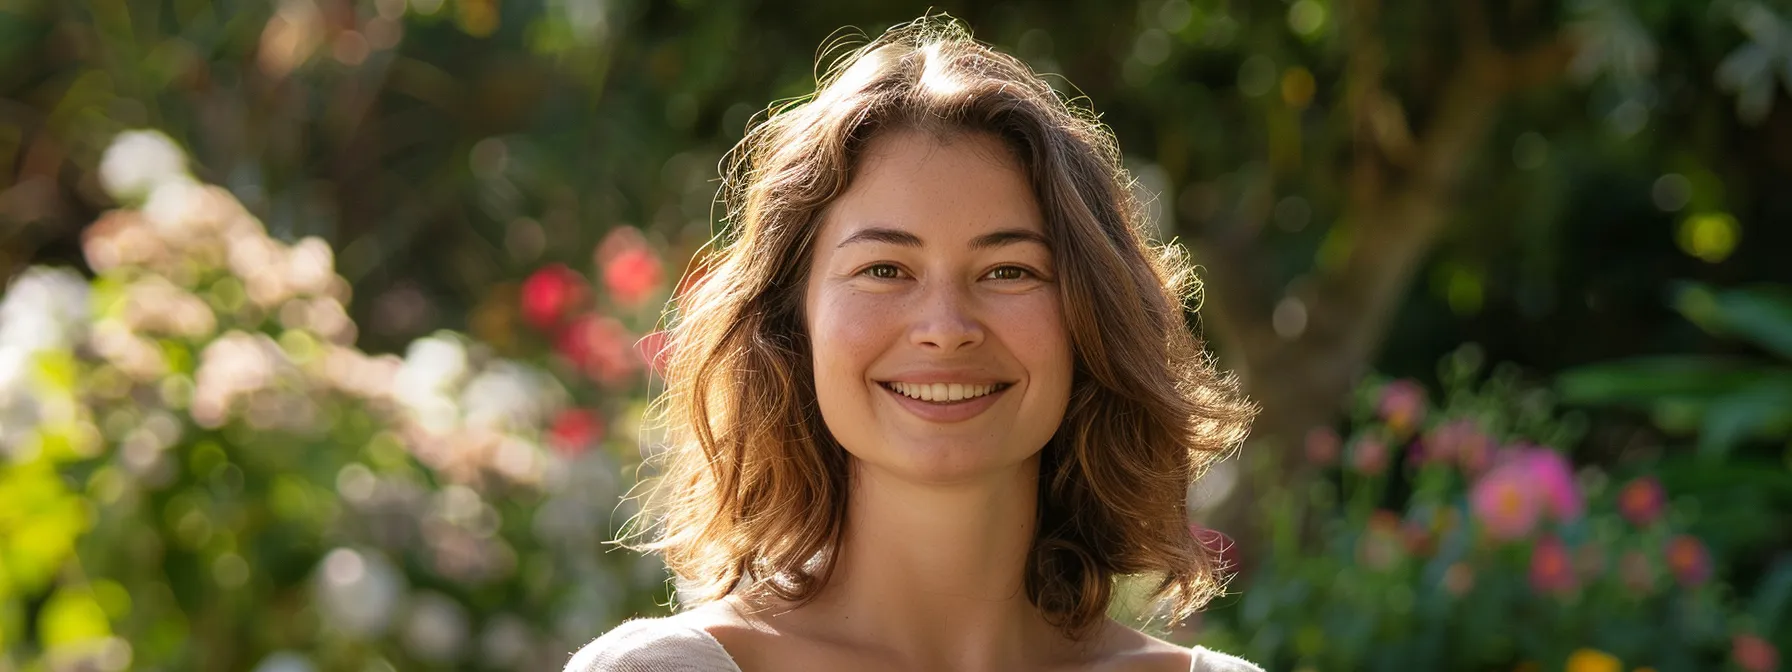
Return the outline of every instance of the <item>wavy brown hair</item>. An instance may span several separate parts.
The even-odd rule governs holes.
[[[903,24],[851,51],[825,71],[814,95],[771,109],[724,161],[725,229],[693,272],[701,274],[670,311],[666,389],[654,408],[668,443],[655,458],[660,474],[629,537],[650,537],[636,548],[662,552],[687,601],[706,602],[733,593],[805,603],[827,582],[844,529],[850,484],[849,455],[828,432],[820,415],[801,314],[812,243],[826,207],[845,191],[868,141],[880,132],[906,127],[939,134],[982,133],[1001,139],[1020,161],[1042,207],[1076,362],[1064,422],[1042,451],[1036,534],[1025,572],[1026,596],[1069,636],[1082,637],[1105,616],[1117,575],[1161,576],[1152,597],[1167,600],[1172,618],[1185,617],[1222,590],[1217,557],[1190,535],[1184,514],[1187,486],[1244,439],[1255,408],[1237,392],[1235,379],[1218,371],[1186,324],[1196,284],[1185,256],[1174,245],[1153,246],[1112,135],[1089,110],[1070,104],[1021,61],[975,41],[963,26],[942,14]]]

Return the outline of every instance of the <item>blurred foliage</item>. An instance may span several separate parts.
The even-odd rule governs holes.
[[[1322,481],[1250,494],[1281,552],[1259,557],[1199,635],[1272,664],[1507,668],[1521,662],[1586,671],[1640,665],[1771,669],[1785,645],[1787,439],[1781,394],[1787,330],[1779,287],[1792,286],[1792,191],[1792,6],[1781,0],[1428,2],[1400,0],[764,3],[744,0],[0,0],[0,276],[11,278],[0,320],[0,669],[550,669],[583,640],[664,598],[662,567],[597,546],[631,512],[617,502],[654,437],[638,433],[660,306],[714,226],[717,162],[768,104],[810,92],[817,56],[842,54],[841,25],[872,34],[932,7],[949,11],[1104,114],[1161,228],[1211,265],[1202,325],[1225,356],[1276,406],[1334,413],[1319,374],[1350,381],[1371,367],[1411,381],[1364,386]],[[1489,541],[1472,499],[1485,474],[1407,456],[1459,421],[1502,448],[1534,441],[1571,456],[1582,514],[1539,522],[1530,535]],[[1558,388],[1588,419],[1564,422],[1503,373],[1471,386],[1452,352],[1464,341],[1543,376],[1575,366]],[[1602,555],[1608,574],[1576,572],[1571,590],[1539,590],[1529,571],[1541,548]],[[1664,567],[1673,540],[1694,540],[1711,564],[1707,580],[1669,586]],[[1624,491],[1654,482],[1668,502],[1654,524],[1621,521]],[[1648,591],[1623,582],[1630,555],[1649,567]],[[1343,357],[1300,347],[1362,342]],[[1424,402],[1420,379],[1445,390],[1442,404]],[[1406,229],[1413,205],[1436,226]],[[1684,283],[1669,311],[1657,298]],[[1363,338],[1331,337],[1346,322]]]
[[[1763,669],[1759,656],[1792,639],[1792,556],[1781,555],[1756,583],[1737,585],[1734,567],[1786,543],[1783,528],[1747,538],[1699,534],[1710,527],[1682,482],[1653,464],[1572,464],[1573,448],[1583,444],[1587,421],[1581,412],[1558,413],[1551,392],[1524,384],[1509,364],[1483,375],[1481,349],[1468,345],[1441,362],[1444,395],[1433,404],[1422,386],[1408,379],[1369,381],[1359,390],[1344,433],[1318,428],[1307,438],[1307,459],[1329,475],[1305,491],[1276,492],[1259,510],[1272,531],[1273,550],[1232,587],[1241,594],[1205,615],[1203,634],[1276,669],[1463,669],[1672,670]],[[1779,473],[1778,497],[1792,496],[1792,480]],[[1749,529],[1747,524],[1725,524],[1718,529]]]
[[[631,512],[620,500],[641,457],[633,431],[606,432],[609,417],[638,418],[642,375],[653,362],[615,317],[599,317],[573,292],[526,294],[543,326],[561,329],[555,348],[527,362],[504,358],[460,334],[443,331],[411,342],[403,356],[365,354],[352,345],[356,328],[346,315],[347,283],[334,273],[332,250],[317,238],[279,243],[227,192],[186,176],[180,151],[158,133],[123,135],[105,156],[107,189],[133,207],[109,212],[85,232],[85,258],[98,275],[91,282],[68,270],[33,267],[12,284],[0,309],[0,670],[556,669],[577,646],[627,616],[667,600],[664,567],[651,557],[602,552]],[[614,243],[610,297],[643,302],[654,295],[657,260],[642,264],[639,246]]]
[[[1458,341],[1483,341],[1495,357],[1552,366],[1673,346],[1678,332],[1642,328],[1667,322],[1651,301],[1662,273],[1714,281],[1786,275],[1769,250],[1792,241],[1776,222],[1792,217],[1792,200],[1773,188],[1792,172],[1792,105],[1778,104],[1788,6],[1751,0],[1515,3],[1145,0],[1135,3],[937,3],[1095,104],[1116,132],[1166,231],[1194,238],[1237,229],[1262,241],[1263,261],[1251,277],[1268,302],[1251,310],[1285,307],[1284,333],[1303,325],[1292,297],[1320,324],[1306,289],[1347,253],[1365,223],[1347,221],[1360,156],[1375,156],[1389,185],[1428,177],[1399,158],[1430,141],[1451,84],[1466,75],[1465,46],[1483,41],[1512,54],[1565,41],[1579,46],[1571,59],[1506,97],[1486,100],[1487,131],[1450,152],[1463,173],[1437,254],[1428,258],[1391,338],[1393,368],[1420,373]],[[199,175],[229,188],[284,241],[317,234],[341,251],[338,268],[364,298],[353,306],[365,348],[388,351],[437,327],[463,325],[490,342],[505,342],[472,318],[538,264],[559,262],[581,270],[608,228],[631,223],[680,262],[710,236],[717,161],[767,102],[808,92],[818,49],[843,25],[874,33],[931,5],[911,2],[811,3],[482,0],[79,1],[11,0],[0,6],[0,175],[6,276],[35,259],[80,263],[75,235],[110,203],[96,181],[98,152],[123,128],[159,127],[194,150]],[[1546,319],[1593,337],[1557,345],[1520,326]]]
[[[1723,459],[1737,443],[1750,439],[1784,441],[1792,437],[1792,287],[1768,286],[1718,291],[1700,284],[1689,284],[1676,292],[1673,304],[1688,320],[1717,335],[1745,339],[1770,355],[1771,360],[1691,355],[1608,362],[1580,367],[1561,374],[1559,387],[1570,402],[1632,406],[1652,412],[1658,424],[1677,433],[1697,435],[1700,454],[1713,461]]]

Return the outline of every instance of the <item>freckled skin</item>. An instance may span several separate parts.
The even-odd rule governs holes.
[[[804,305],[821,413],[829,430],[864,468],[878,469],[912,482],[953,483],[988,479],[1029,465],[1063,420],[1074,366],[1051,251],[1042,243],[1024,240],[977,249],[971,243],[980,236],[1003,230],[1045,233],[1042,213],[1018,161],[997,138],[959,134],[943,141],[928,132],[892,131],[872,140],[850,188],[832,204],[817,235]],[[878,384],[919,369],[973,369],[981,380],[1013,383],[988,410],[968,420],[946,424],[928,421],[906,410]],[[869,228],[890,229],[919,238],[919,247],[883,240],[844,241]]]

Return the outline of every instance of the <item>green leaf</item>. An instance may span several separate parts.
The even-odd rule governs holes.
[[[1575,404],[1650,406],[1666,401],[1699,402],[1709,403],[1760,383],[1764,379],[1792,374],[1763,369],[1740,360],[1701,356],[1662,356],[1593,364],[1568,370],[1557,376],[1556,389],[1564,402]]]
[[[1792,414],[1792,374],[1773,372],[1777,373],[1713,402],[1707,407],[1699,439],[1699,453],[1706,459],[1721,459],[1738,441],[1779,428],[1782,432]]]
[[[1792,291],[1785,287],[1762,286],[1727,291],[1717,294],[1717,307],[1728,328],[1737,335],[1759,345],[1786,360],[1792,361]]]
[[[1749,608],[1750,612],[1757,620],[1757,624],[1763,632],[1774,632],[1778,630],[1779,619],[1784,615],[1785,608],[1792,599],[1792,561],[1780,560],[1757,587]]]

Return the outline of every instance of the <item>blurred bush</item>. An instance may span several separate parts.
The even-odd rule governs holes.
[[[1628,670],[1775,669],[1778,651],[1792,634],[1792,558],[1782,557],[1766,572],[1737,574],[1734,566],[1770,546],[1761,538],[1725,546],[1708,544],[1699,508],[1658,464],[1577,464],[1570,449],[1582,445],[1587,423],[1581,411],[1557,412],[1552,391],[1521,383],[1518,369],[1507,364],[1484,374],[1480,349],[1467,345],[1442,361],[1443,395],[1435,401],[1412,379],[1371,380],[1358,389],[1344,432],[1321,426],[1307,436],[1306,459],[1324,475],[1305,490],[1273,491],[1260,508],[1273,545],[1232,587],[1241,594],[1208,614],[1199,636],[1225,643],[1274,669]]]
[[[602,545],[632,511],[617,505],[640,458],[631,431],[605,432],[612,413],[637,418],[645,361],[621,320],[592,312],[596,305],[638,307],[657,294],[659,261],[637,238],[621,232],[607,248],[606,301],[597,305],[566,268],[549,269],[530,281],[520,299],[526,315],[553,337],[534,362],[505,358],[460,334],[443,331],[410,343],[403,358],[357,351],[348,286],[333,270],[332,249],[316,238],[280,243],[225,190],[192,179],[182,152],[158,132],[123,133],[104,156],[106,188],[128,207],[106,213],[83,237],[84,253],[97,277],[34,267],[13,282],[0,305],[0,652],[0,669],[84,670],[557,669],[570,651],[624,617],[665,601],[665,568],[647,556],[603,553]]]

